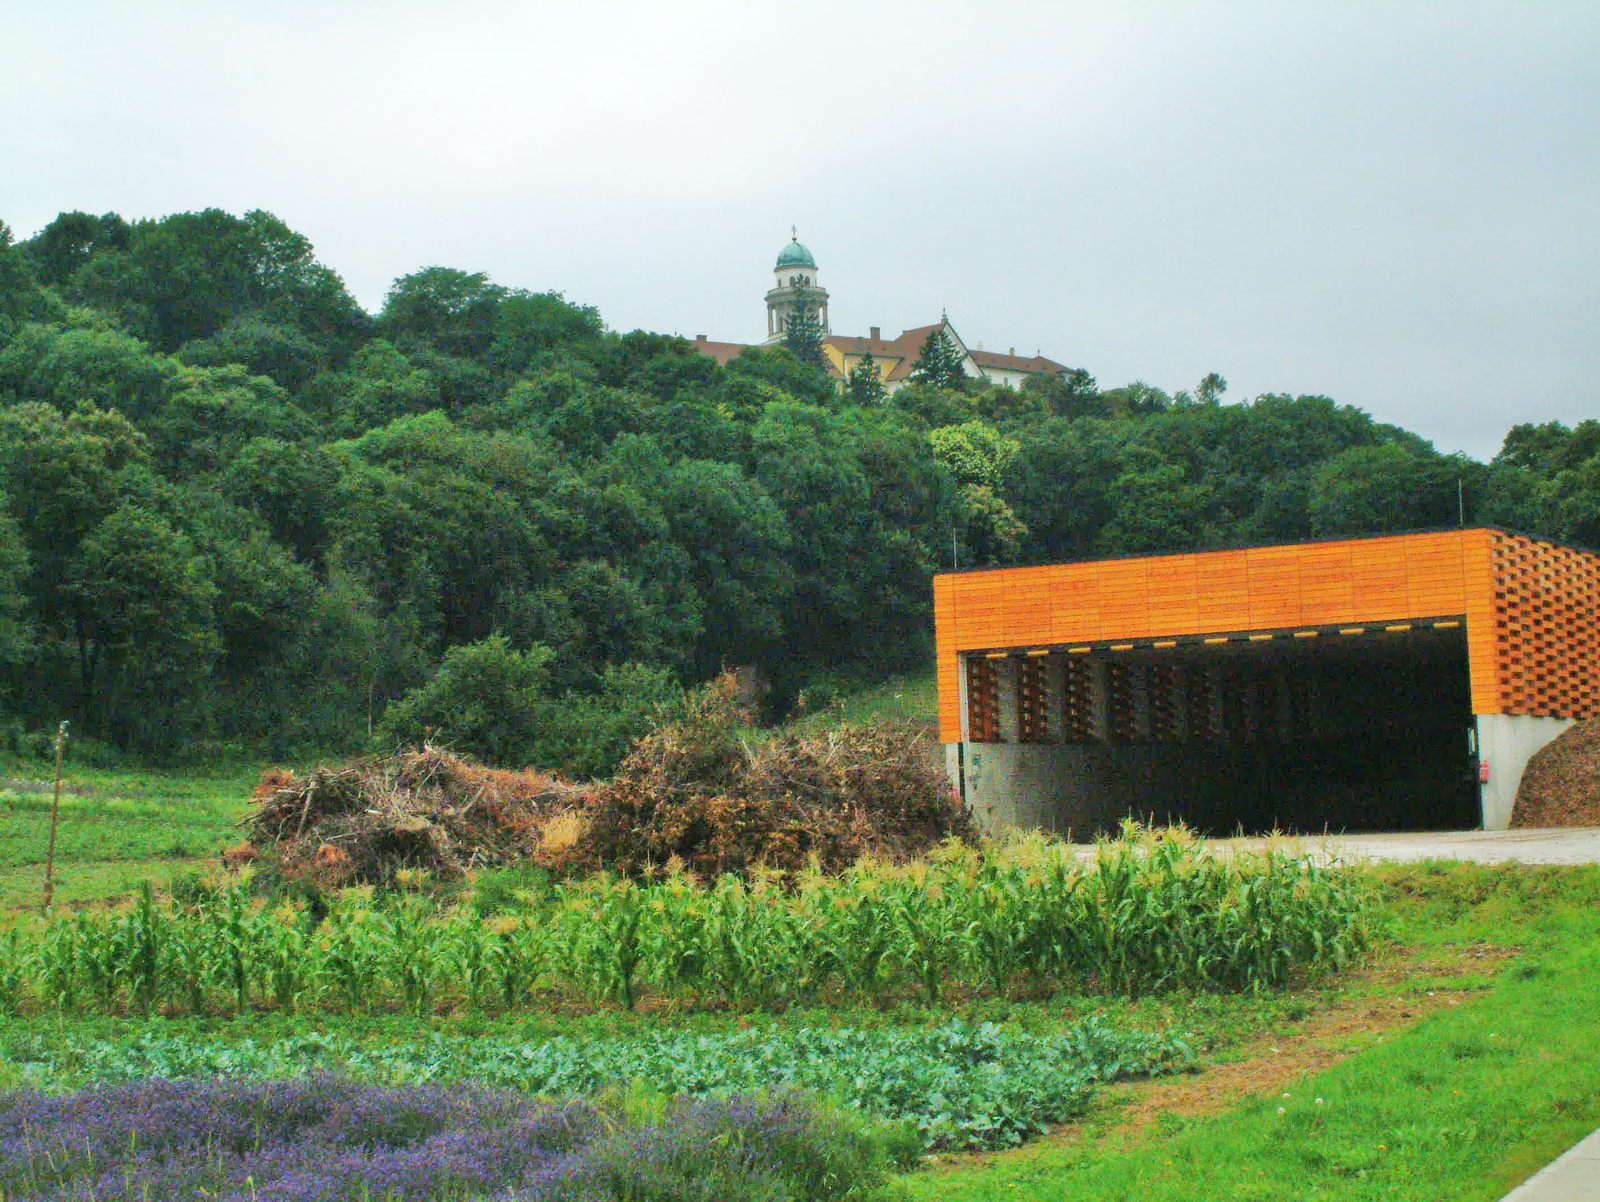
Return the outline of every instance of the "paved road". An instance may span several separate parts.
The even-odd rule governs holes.
[[[1535,1174],[1505,1197],[1502,1202],[1593,1202],[1600,1197],[1600,1131],[1596,1131],[1547,1167]]]
[[[1600,828],[1539,828],[1491,832],[1487,831],[1423,832],[1348,835],[1272,840],[1253,838],[1215,842],[1217,849],[1259,849],[1270,842],[1331,857],[1337,856],[1350,860],[1378,860],[1410,862],[1426,859],[1451,859],[1490,864],[1511,861],[1533,864],[1571,865],[1600,863]]]

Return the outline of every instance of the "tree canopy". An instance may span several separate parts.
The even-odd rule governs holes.
[[[802,313],[786,344],[748,349],[724,367],[676,336],[608,330],[597,311],[560,293],[505,287],[481,272],[432,265],[397,279],[376,317],[364,312],[306,239],[270,213],[209,210],[144,221],[66,212],[26,242],[0,228],[0,721],[43,730],[68,717],[77,729],[139,754],[170,755],[227,744],[280,755],[432,734],[499,759],[600,773],[675,691],[732,666],[757,668],[780,710],[810,681],[915,668],[931,650],[931,576],[935,569],[1218,546],[1490,521],[1577,543],[1600,544],[1600,423],[1517,425],[1492,464],[1440,454],[1423,439],[1323,396],[1266,395],[1226,404],[1220,374],[1174,394],[1140,381],[1105,390],[1082,368],[1003,389],[969,377],[942,326],[931,333],[910,384],[889,395],[870,357],[854,367],[843,391],[826,374]]]

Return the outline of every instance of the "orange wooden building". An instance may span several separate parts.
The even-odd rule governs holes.
[[[953,777],[976,810],[988,820],[1078,829],[1107,827],[1126,814],[1184,819],[1204,829],[1247,827],[1390,829],[1421,826],[1506,825],[1526,758],[1572,721],[1600,713],[1600,556],[1505,531],[1483,528],[939,575],[934,581],[941,733]]]

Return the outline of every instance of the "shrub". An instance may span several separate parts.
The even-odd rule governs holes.
[[[477,760],[504,766],[534,763],[551,651],[537,644],[525,651],[516,650],[503,635],[496,634],[479,642],[450,648],[433,677],[389,707],[375,735],[383,745],[421,744],[435,737]]]

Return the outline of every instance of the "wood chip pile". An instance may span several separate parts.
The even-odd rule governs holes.
[[[1512,828],[1559,827],[1600,827],[1600,719],[1591,719],[1576,724],[1535,754],[1529,761],[1521,782],[1511,822]]]

